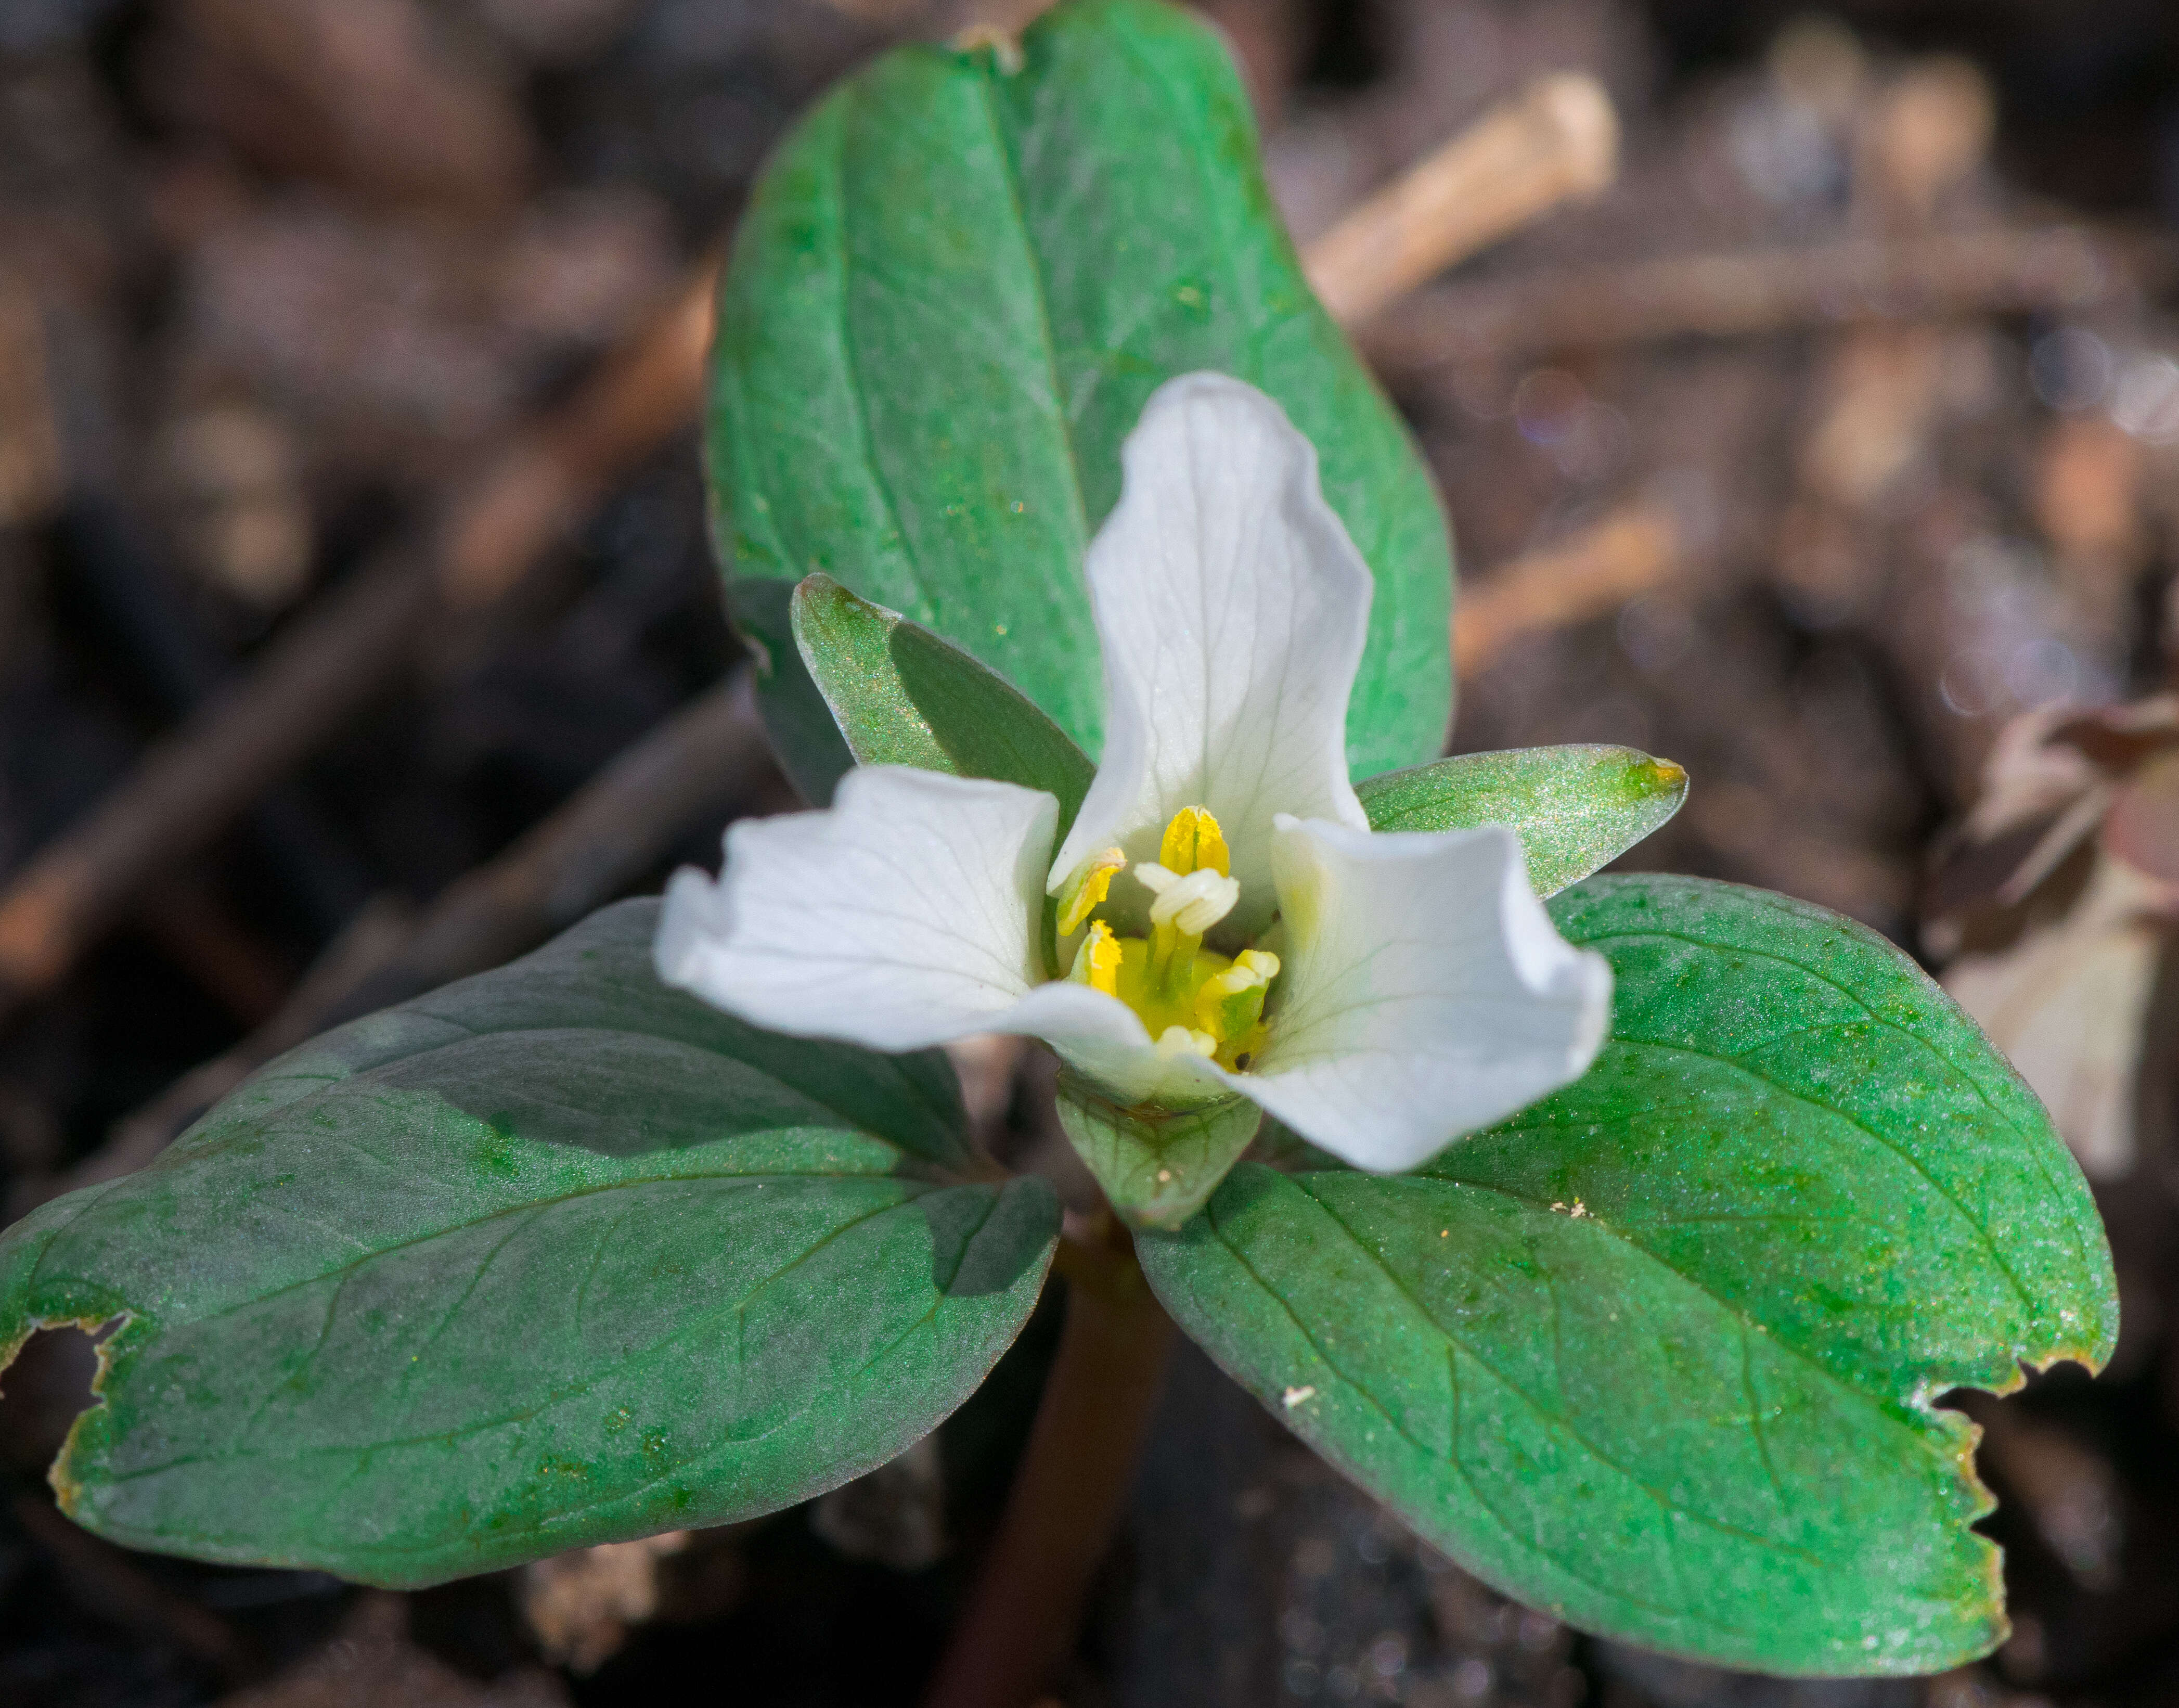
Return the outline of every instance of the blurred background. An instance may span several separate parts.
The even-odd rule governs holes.
[[[1624,742],[1688,766],[1689,805],[1631,861],[1771,887],[1852,914],[1915,953],[1988,1024],[2050,1104],[2103,1200],[2118,1256],[2126,1332],[2105,1376],[2056,1370],[2003,1402],[1973,1395],[2017,1630],[1994,1660],[1934,1681],[1792,1685],[1655,1661],[1508,1606],[1419,1545],[1191,1353],[1177,1359],[1136,1509],[1062,1694],[1068,1703],[1880,1708],[2179,1703],[2179,1354],[2166,1327],[2179,1227],[2179,10],[2159,0],[1863,0],[1819,13],[1766,0],[1219,0],[1261,118],[1271,179],[1299,241],[1544,73],[1594,74],[1624,128],[1620,175],[1361,321],[1356,337],[1421,441],[1453,515],[1462,574],[1458,748]],[[594,907],[715,853],[725,819],[793,804],[752,728],[708,550],[694,427],[707,273],[771,144],[816,91],[875,51],[1034,10],[907,0],[0,0],[0,1183],[7,1215],[142,1163],[254,1065],[324,1025],[512,957]],[[0,1701],[30,1705],[910,1702],[996,1510],[1052,1339],[1048,1305],[984,1394],[907,1458],[815,1504],[735,1529],[596,1550],[413,1596],[126,1554],[60,1520],[42,1479],[90,1368],[82,1336],[35,1340],[0,1403]],[[980,1117],[1025,1148],[1018,1061],[963,1058]]]

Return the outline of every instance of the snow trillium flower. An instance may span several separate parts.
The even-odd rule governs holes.
[[[1057,849],[1057,800],[1018,785],[892,766],[858,767],[842,780],[832,808],[733,825],[720,880],[684,869],[670,884],[656,947],[660,976],[746,1021],[781,1032],[904,1052],[988,1031],[1035,1035],[1118,1104],[1178,1111],[1245,1096],[1315,1144],[1369,1170],[1402,1170],[1582,1074],[1600,1048],[1610,1014],[1609,965],[1562,940],[1529,886],[1519,842],[1507,828],[1372,834],[1349,780],[1343,751],[1349,691],[1363,655],[1373,578],[1321,491],[1315,449],[1270,398],[1233,378],[1197,373],[1161,387],[1124,445],[1122,496],[1087,552],[1085,574],[1103,656],[1107,725],[1103,759],[1074,822]]]

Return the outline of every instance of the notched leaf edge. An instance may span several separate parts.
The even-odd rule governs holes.
[[[107,1314],[62,1315],[25,1317],[19,1334],[0,1348],[0,1376],[3,1378],[36,1335],[70,1327],[80,1331],[91,1341],[96,1365],[89,1389],[90,1400],[73,1418],[46,1475],[62,1512],[74,1519],[83,1487],[70,1469],[85,1430],[107,1406],[106,1383],[117,1359],[117,1343],[140,1319],[134,1308],[123,1307]]]
[[[1910,1676],[1982,1658],[2002,1645],[2012,1630],[2005,1610],[2002,1547],[1974,1527],[1996,1510],[1997,1499],[1976,1473],[1975,1453],[1984,1431],[1963,1412],[1939,1404],[1935,1396],[1970,1387],[2001,1393],[2016,1391],[2024,1379],[2017,1363],[2012,1381],[2001,1387],[1979,1381],[1924,1381],[1892,1403],[1914,1419],[1896,1418],[1951,1477],[1962,1498],[1959,1524],[1979,1545],[1969,1584],[1953,1603],[1969,1623],[1983,1627],[1975,1646],[1918,1655],[1886,1656],[1880,1665],[1853,1667],[1854,1651],[1842,1650],[1836,1666],[1787,1669],[1764,1667],[1761,1660],[1637,1636],[1642,1645],[1712,1665],[1753,1666],[1790,1677]],[[1227,1375],[1256,1398],[1260,1404],[1358,1485],[1390,1500],[1371,1469],[1354,1459],[1335,1437],[1320,1439],[1302,1422],[1327,1380],[1348,1391],[1361,1403],[1381,1412],[1381,1403],[1324,1354],[1310,1326],[1296,1317],[1295,1326],[1313,1353],[1314,1365],[1302,1371],[1263,1376],[1244,1368],[1205,1342],[1205,1350]],[[1205,1238],[1221,1246],[1253,1277],[1254,1266],[1220,1227],[1215,1200],[1182,1231],[1150,1237],[1163,1244]],[[1567,1211],[1570,1219],[1586,1222],[1593,1232],[1617,1240],[1682,1282],[1709,1293],[1709,1289],[1578,1205]],[[1470,1572],[1496,1583],[1491,1569],[1448,1535],[1430,1538]],[[1300,1186],[1302,1178],[1265,1167],[1289,1185]],[[1774,1340],[1768,1329],[1743,1316],[1745,1326]],[[1882,1409],[1885,1395],[1863,1388],[1863,1396]],[[1554,1603],[1549,1610],[1563,1619],[1566,1607]],[[1280,1298],[1281,1307],[1292,1317],[1292,1307]]]

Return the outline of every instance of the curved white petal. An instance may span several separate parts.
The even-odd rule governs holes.
[[[1042,879],[1057,820],[1053,798],[1013,786],[900,767],[858,767],[842,779],[832,809],[735,824],[727,832],[726,867],[716,882],[693,867],[677,871],[668,887],[653,953],[660,978],[749,1022],[791,1035],[834,1037],[886,1051],[922,1047],[982,1031],[1035,1035],[1122,1101],[1192,1102],[1228,1095],[1223,1076],[1202,1057],[1160,1052],[1137,1015],[1114,997],[1078,983],[1040,981],[1035,945],[1043,909]]]
[[[1502,827],[1444,833],[1361,834],[1338,825],[1281,820],[1273,846],[1286,937],[1286,969],[1276,1019],[1254,1072],[1228,1081],[1307,1139],[1360,1167],[1386,1172],[1413,1167],[1454,1139],[1496,1121],[1582,1074],[1600,1049],[1609,1024],[1611,973],[1601,955],[1577,950],[1560,937],[1529,884],[1518,840]]]
[[[694,868],[678,872],[668,889],[654,952],[660,977],[750,1023],[792,1035],[837,1038],[887,1051],[921,1047],[980,1030],[1007,1030],[995,1023],[1042,978],[1039,942],[1045,875],[1057,816],[1052,796],[1001,782],[962,778],[904,766],[857,767],[841,781],[832,809],[735,823],[726,834],[726,866],[716,884]]]
[[[1274,817],[1281,812],[1367,827],[1347,776],[1344,749],[1347,700],[1364,646],[1373,585],[1369,569],[1321,492],[1315,450],[1269,397],[1237,379],[1205,372],[1172,380],[1155,393],[1122,449],[1122,496],[1088,550],[1085,567],[1106,681],[1106,747],[1099,772],[1051,874],[1055,892],[1085,857],[1117,843],[1133,860],[1154,859],[1163,826],[1183,805],[1206,805],[1222,827],[1243,895],[1229,930],[1244,937],[1263,925],[1274,906],[1271,853]]]

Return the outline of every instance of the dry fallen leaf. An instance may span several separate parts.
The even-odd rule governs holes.
[[[2050,1110],[2060,1131],[2092,1180],[2118,1180],[2131,1173],[2137,1157],[2134,1089],[2145,1015],[2163,950],[2173,931],[2174,890],[2121,861],[2105,856],[2077,905],[2055,923],[2032,929],[2004,951],[1962,955],[1943,974],[1943,985],[1990,1035]]]

